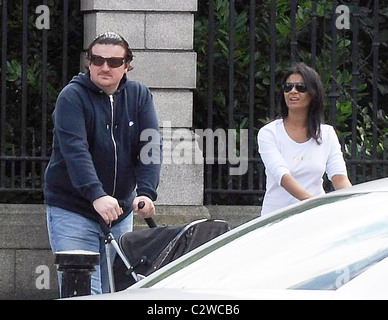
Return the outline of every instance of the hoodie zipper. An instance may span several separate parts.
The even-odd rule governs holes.
[[[116,195],[115,194],[116,187],[117,173],[117,164],[118,160],[117,153],[117,147],[116,142],[114,136],[114,100],[113,95],[109,95],[111,108],[111,138],[113,143],[114,149],[115,164],[114,165],[114,174],[113,189],[112,196]]]

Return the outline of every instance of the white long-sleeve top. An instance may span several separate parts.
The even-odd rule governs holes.
[[[304,188],[310,193],[315,196],[325,193],[323,186],[323,177],[326,172],[329,179],[338,174],[347,175],[346,166],[338,138],[333,127],[325,124],[321,124],[321,144],[318,145],[316,141],[312,138],[305,142],[299,143],[293,140],[288,134],[284,126],[283,119],[277,119],[264,126],[259,130],[258,137],[259,152],[262,160],[265,166],[266,178],[266,192],[263,201],[261,215],[267,214],[273,211],[299,201],[298,199],[294,197],[281,186],[281,180],[284,174],[291,174],[299,183]]]

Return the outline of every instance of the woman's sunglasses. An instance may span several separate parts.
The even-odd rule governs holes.
[[[294,87],[295,87],[298,92],[303,93],[307,91],[307,89],[304,83],[298,82],[294,83],[290,82],[286,82],[283,86],[283,91],[286,93],[290,92]]]
[[[113,68],[117,68],[123,65],[123,64],[126,60],[125,58],[117,57],[115,57],[105,58],[98,55],[94,55],[92,54],[90,58],[91,63],[96,66],[102,66],[105,62],[106,61],[107,62],[109,67]]]

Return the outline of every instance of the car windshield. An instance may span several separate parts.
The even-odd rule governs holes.
[[[229,232],[209,246],[205,246],[182,260],[172,268],[167,268],[143,286],[156,288],[227,289],[239,288],[250,289],[318,289],[335,290],[377,262],[388,256],[388,209],[386,205],[387,193],[377,192],[368,194],[343,195],[320,198],[292,208],[280,214],[270,216],[265,219],[257,219],[245,228],[238,228]]]

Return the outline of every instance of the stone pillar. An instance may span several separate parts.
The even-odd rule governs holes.
[[[204,181],[203,176],[203,155],[198,145],[195,134],[191,130],[193,119],[193,91],[196,86],[196,54],[193,50],[194,26],[194,13],[197,9],[197,0],[119,0],[115,1],[97,0],[83,0],[80,7],[84,12],[84,43],[85,49],[95,36],[106,31],[114,31],[120,33],[129,43],[134,55],[132,64],[134,68],[128,75],[130,79],[140,81],[150,88],[153,94],[164,143],[164,162],[162,166],[161,184],[158,191],[159,197],[156,203],[159,206],[185,206],[180,208],[184,210],[194,205],[198,216],[198,206],[206,210],[203,206]],[[187,220],[193,220],[189,213]],[[200,209],[199,217],[204,215]]]

